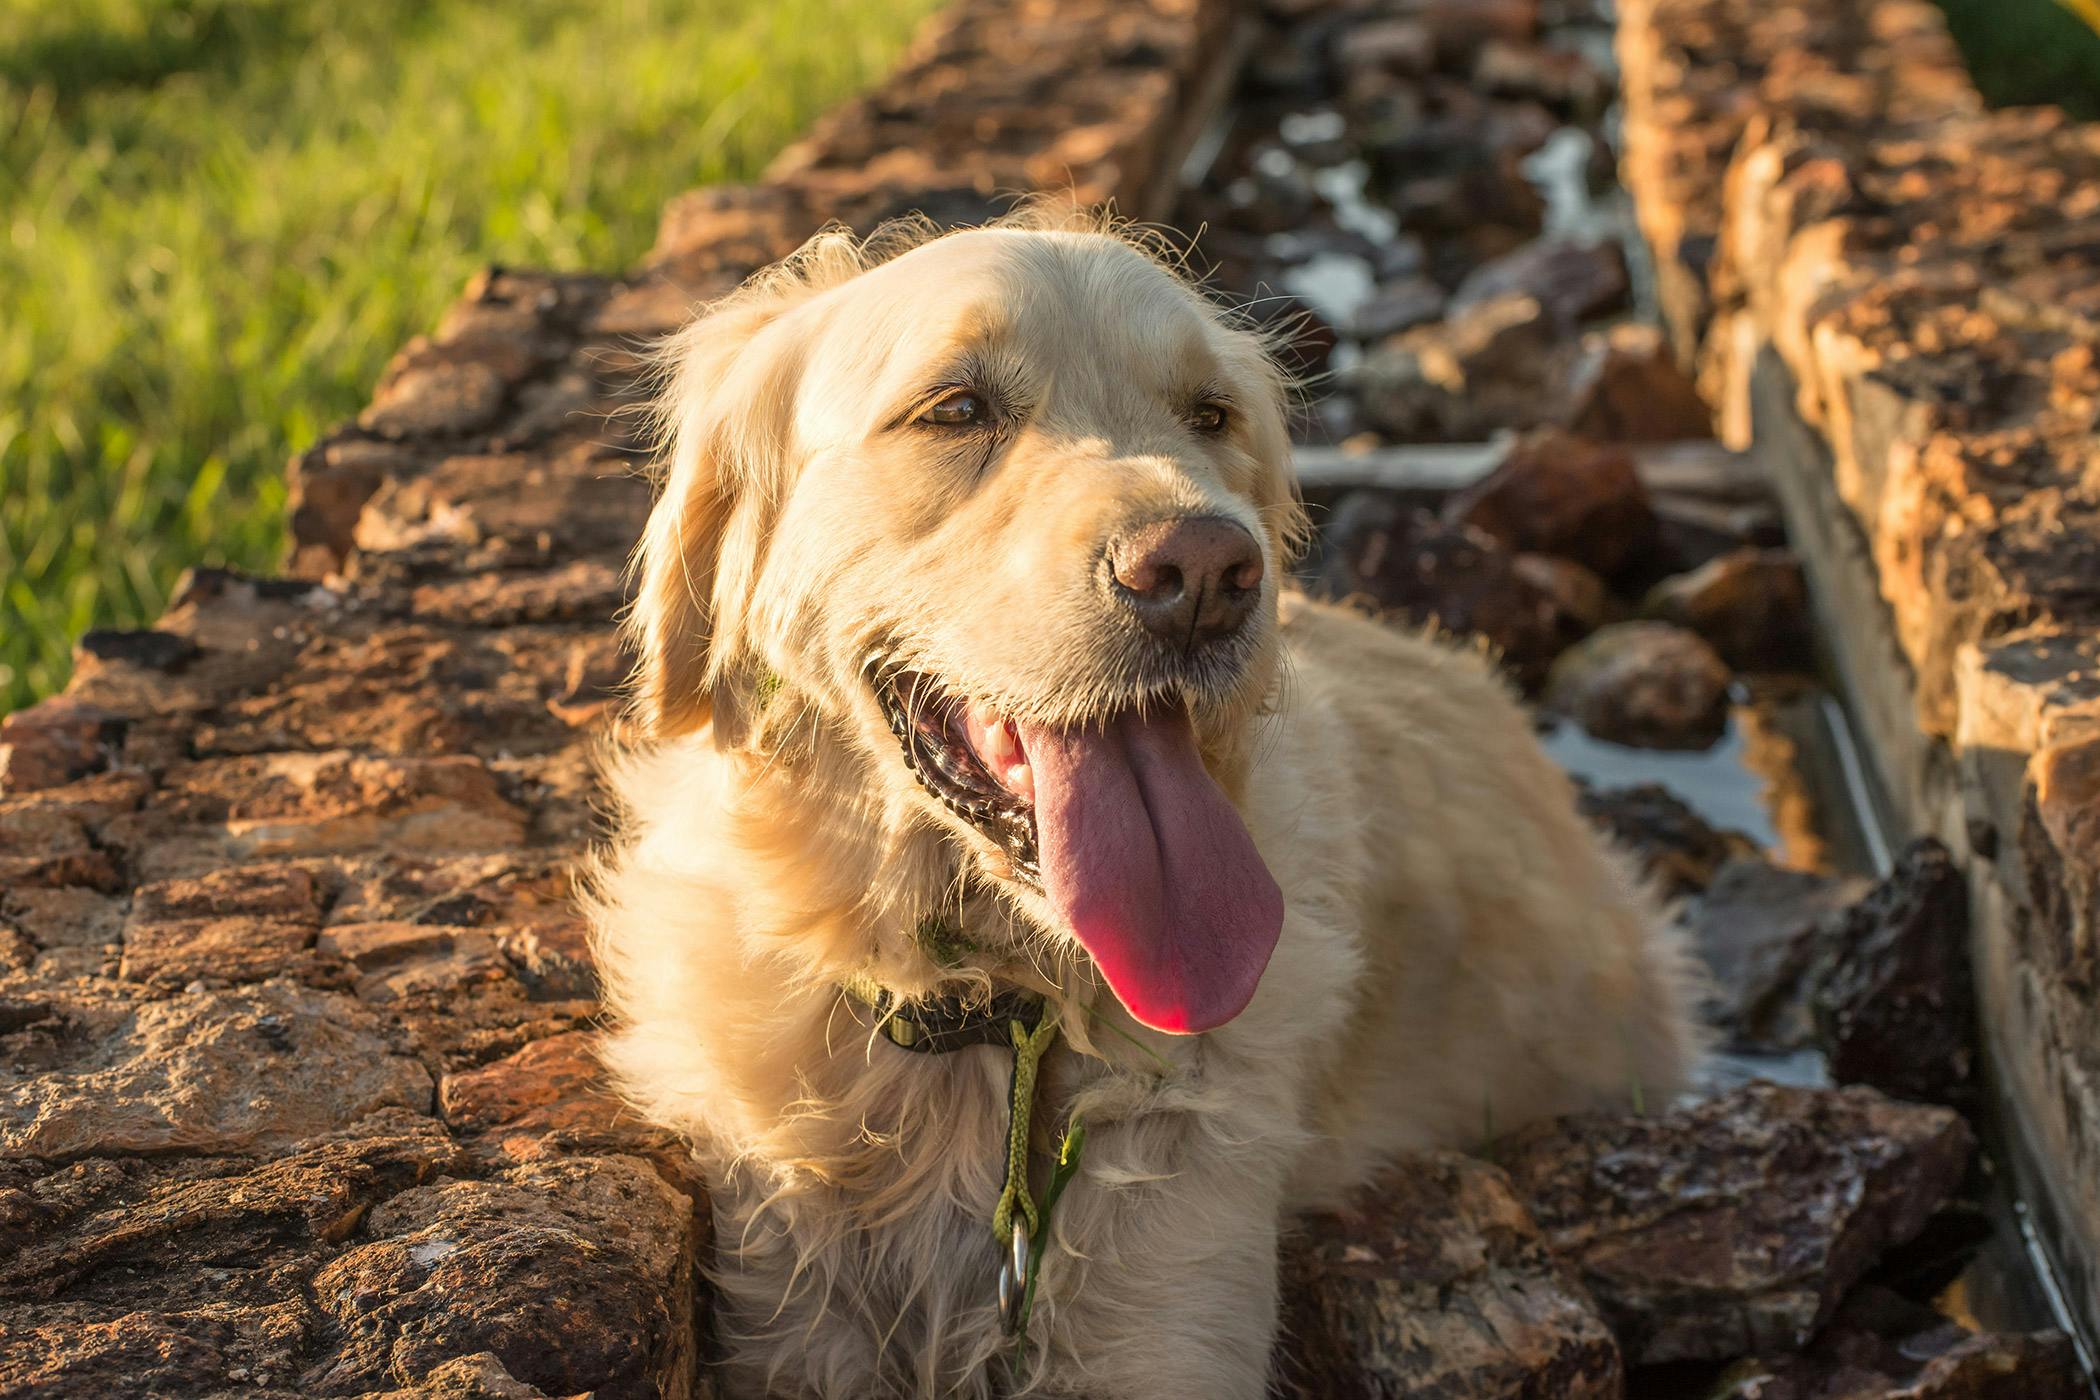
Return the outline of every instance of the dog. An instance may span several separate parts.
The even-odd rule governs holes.
[[[1290,465],[1287,380],[1270,349],[1127,225],[1034,212],[963,232],[895,225],[865,240],[833,229],[705,312],[664,346],[662,486],[635,557],[633,740],[607,765],[618,830],[595,868],[590,913],[611,1022],[601,1053],[629,1102],[689,1139],[710,1180],[717,1256],[711,1275],[724,1395],[796,1397],[1084,1395],[1100,1400],[1262,1396],[1276,1332],[1278,1234],[1295,1211],[1337,1205],[1400,1152],[1473,1144],[1545,1115],[1669,1096],[1699,1051],[1686,956],[1628,864],[1591,833],[1517,703],[1478,654],[1290,591],[1285,571],[1307,528]]]

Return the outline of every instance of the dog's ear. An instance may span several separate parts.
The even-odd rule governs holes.
[[[668,339],[661,355],[667,369],[660,410],[666,442],[660,465],[663,483],[634,558],[635,596],[626,625],[637,659],[632,695],[636,718],[651,737],[667,738],[691,731],[715,718],[715,694],[738,646],[732,630],[739,597],[748,589],[749,562],[736,540],[749,532],[747,501],[764,493],[765,459],[780,454],[793,381],[785,350],[760,344],[761,334],[783,309],[777,300],[730,301]]]

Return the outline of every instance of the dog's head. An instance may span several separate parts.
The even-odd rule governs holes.
[[[1161,1029],[1196,1031],[1230,1020],[1250,999],[1281,927],[1281,898],[1230,798],[1244,771],[1249,727],[1277,682],[1277,585],[1302,519],[1289,471],[1284,382],[1259,338],[1237,328],[1162,262],[1112,230],[1034,222],[938,236],[827,234],[677,335],[667,348],[667,478],[641,547],[634,619],[641,721],[662,738],[711,724],[718,745],[767,748],[770,734],[824,729],[839,736],[879,798],[868,810],[940,830],[1036,924],[1079,940],[1132,1014]]]

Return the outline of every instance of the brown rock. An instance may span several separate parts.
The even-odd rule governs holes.
[[[2091,1392],[2081,1375],[2070,1338],[2056,1331],[2021,1334],[1974,1334],[1933,1309],[1869,1287],[1852,1298],[1808,1349],[1797,1355],[1747,1361],[1729,1370],[1709,1400],[2087,1400]]]
[[[129,1293],[108,1300],[132,1305],[160,1303],[171,1280],[194,1285],[196,1271],[230,1259],[255,1259],[274,1249],[307,1254],[346,1239],[374,1204],[465,1163],[462,1155],[435,1120],[390,1108],[333,1133],[293,1146],[284,1157],[261,1162],[219,1157],[95,1160],[55,1168],[21,1194],[22,1208],[0,1212],[0,1240],[10,1247],[0,1270],[0,1287],[36,1298],[64,1297],[78,1283],[121,1276]],[[172,1300],[181,1304],[207,1300],[199,1296]]]
[[[321,954],[346,961],[356,970],[355,992],[365,1002],[386,1003],[456,992],[473,984],[503,979],[509,971],[492,936],[480,930],[419,923],[373,922],[333,925],[320,935],[316,947]]]
[[[1492,38],[1480,47],[1471,74],[1476,90],[1498,96],[1529,98],[1546,104],[1559,111],[1580,117],[1590,117],[1600,112],[1611,97],[1611,81],[1581,51]]]
[[[634,1158],[616,1157],[555,1159],[519,1167],[495,1181],[450,1181],[407,1191],[371,1211],[366,1242],[345,1252],[316,1276],[312,1292],[339,1340],[306,1378],[313,1392],[338,1393],[376,1387],[393,1377],[425,1375],[457,1357],[492,1352],[513,1378],[559,1396],[590,1390],[607,1400],[658,1395],[658,1383],[692,1347],[693,1270],[706,1227],[691,1201]]]
[[[499,1128],[521,1133],[554,1131],[579,1132],[605,1129],[622,1110],[612,1095],[589,1034],[578,1032],[535,1041],[510,1056],[471,1071],[446,1075],[440,1083],[439,1101],[446,1120],[463,1132],[479,1132]]]
[[[134,826],[120,832],[147,879],[197,874],[237,860],[386,850],[423,854],[494,849],[518,845],[525,835],[526,814],[505,797],[488,765],[468,756],[391,758],[335,751],[210,758],[170,770]]]
[[[1432,281],[1423,276],[1412,276],[1380,287],[1350,317],[1346,331],[1353,339],[1376,342],[1439,319],[1443,315],[1447,300],[1447,294]]]
[[[1738,549],[1690,571],[1661,581],[1643,599],[1643,615],[1689,628],[1705,638],[1732,667],[1748,671],[1800,671],[1814,666],[1812,614],[1806,583],[1797,558],[1785,549]]]
[[[1558,1254],[1590,1290],[1633,1365],[1798,1349],[1804,1346],[1883,1251],[1914,1236],[1958,1188],[1973,1144],[1960,1116],[1944,1109],[1892,1102],[1871,1089],[1809,1090],[1754,1083],[1725,1096],[1658,1116],[1592,1114],[1528,1129],[1497,1145],[1495,1154]]]
[[[1518,1400],[1607,1400],[1621,1395],[1624,1374],[1617,1348],[1581,1287],[1567,1278],[1501,1172],[1483,1162],[1452,1153],[1405,1157],[1342,1215],[1310,1217],[1285,1243],[1281,1263],[1285,1341],[1279,1359],[1283,1394],[1325,1400],[1454,1397]]]
[[[1657,783],[1600,790],[1578,782],[1578,805],[1583,815],[1606,832],[1617,846],[1634,854],[1668,897],[1703,892],[1728,861],[1757,854],[1755,842],[1741,832],[1714,828],[1671,792]]]
[[[409,1387],[371,1394],[365,1400],[550,1400],[544,1391],[516,1380],[492,1352],[483,1352],[445,1362]]]
[[[1334,60],[1345,73],[1365,69],[1408,76],[1422,76],[1435,64],[1437,36],[1424,21],[1406,18],[1374,18],[1345,27],[1334,43]]]
[[[1454,497],[1447,506],[1445,518],[1478,528],[1513,550],[1545,553],[1573,559],[1610,580],[1654,542],[1656,521],[1630,454],[1621,449],[1596,444],[1555,430],[1544,430],[1523,437],[1488,477]]]
[[[191,1308],[140,1309],[117,1313],[81,1306],[21,1306],[12,1308],[8,1326],[0,1328],[0,1393],[47,1400],[106,1400],[110,1397],[177,1397],[239,1395],[245,1400],[294,1400],[302,1393],[284,1382],[296,1377],[296,1358],[307,1343],[313,1310],[297,1298],[255,1305],[206,1304]]]
[[[1512,556],[1512,566],[1519,576],[1536,585],[1550,597],[1561,612],[1573,620],[1587,633],[1612,621],[1619,610],[1606,583],[1593,572],[1574,560],[1539,553],[1519,553]]]
[[[177,1151],[235,1153],[271,1150],[340,1127],[384,1107],[429,1108],[431,1080],[420,1064],[394,1054],[372,1016],[349,998],[276,981],[227,991],[189,991],[163,1001],[128,1006],[98,1003],[69,1007],[50,1060],[39,1068],[18,1062],[0,1081],[0,1151],[49,1158]]]
[[[1720,869],[1691,919],[1695,945],[1712,976],[1710,1014],[1714,1024],[1728,1034],[1735,1049],[1776,1053],[1802,1048],[1814,1039],[1812,1000],[1817,967],[1827,943],[1823,922],[1866,891],[1867,881],[1775,866],[1758,857],[1732,860]]]
[[[1571,333],[1582,321],[1625,306],[1629,285],[1623,254],[1615,243],[1604,241],[1588,243],[1560,237],[1541,238],[1479,267],[1461,283],[1451,298],[1449,314],[1458,316],[1511,294],[1535,299],[1562,334]]]
[[[1584,632],[1582,620],[1564,611],[1552,593],[1517,567],[1510,553],[1476,530],[1442,523],[1425,512],[1402,513],[1388,501],[1366,496],[1336,512],[1328,587],[1337,594],[1362,598],[1418,626],[1431,625],[1459,637],[1478,637],[1495,651],[1500,662],[1527,688],[1538,685],[1556,655]]]
[[[1688,376],[1679,367],[1658,328],[1630,321],[1584,336],[1579,354],[1569,363],[1564,391],[1567,406],[1565,422],[1572,432],[1601,442],[1654,443],[1710,438],[1712,434],[1712,414]]]
[[[137,891],[123,934],[122,976],[130,979],[178,984],[205,977],[238,981],[261,979],[285,970],[296,954],[312,945],[322,917],[322,893],[311,872],[297,866],[256,866],[221,870],[200,878],[147,884]]]
[[[1436,323],[1419,327],[1374,348],[1343,380],[1355,395],[1365,424],[1398,441],[1457,441],[1481,439],[1505,429],[1537,426],[1551,417],[1550,373],[1558,339],[1543,308],[1530,297],[1512,296],[1493,300]]]
[[[485,363],[469,361],[431,363],[409,368],[382,388],[369,408],[360,416],[359,425],[368,431],[388,437],[459,435],[491,425],[501,411],[506,389],[504,377]]]
[[[1816,1027],[1839,1083],[1866,1083],[1894,1095],[1960,1106],[1974,1099],[1978,1030],[1969,958],[1969,902],[1965,878],[1944,845],[1923,837],[1904,849],[1890,874],[1831,924],[1829,939],[1834,961],[1820,977],[1815,997]]]
[[[108,747],[121,731],[120,717],[102,708],[68,696],[56,696],[0,717],[0,793],[22,793],[64,786],[106,764]]]
[[[1554,710],[1575,720],[1594,738],[1632,746],[1665,749],[1704,749],[1717,740],[1726,727],[1731,673],[1715,652],[1694,633],[1660,622],[1631,622],[1609,625],[1569,649],[1554,663],[1546,685],[1545,702]]]

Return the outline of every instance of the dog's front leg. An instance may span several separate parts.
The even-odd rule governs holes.
[[[1156,1400],[1171,1396],[1202,1396],[1210,1400],[1262,1400],[1277,1321],[1277,1233],[1285,1165],[1285,1147],[1179,1113],[1090,1129],[1085,1169],[1058,1205],[1058,1244],[1045,1264],[1043,1291],[1051,1299],[1031,1333],[1048,1344],[1030,1394],[1087,1396],[1089,1400]]]

